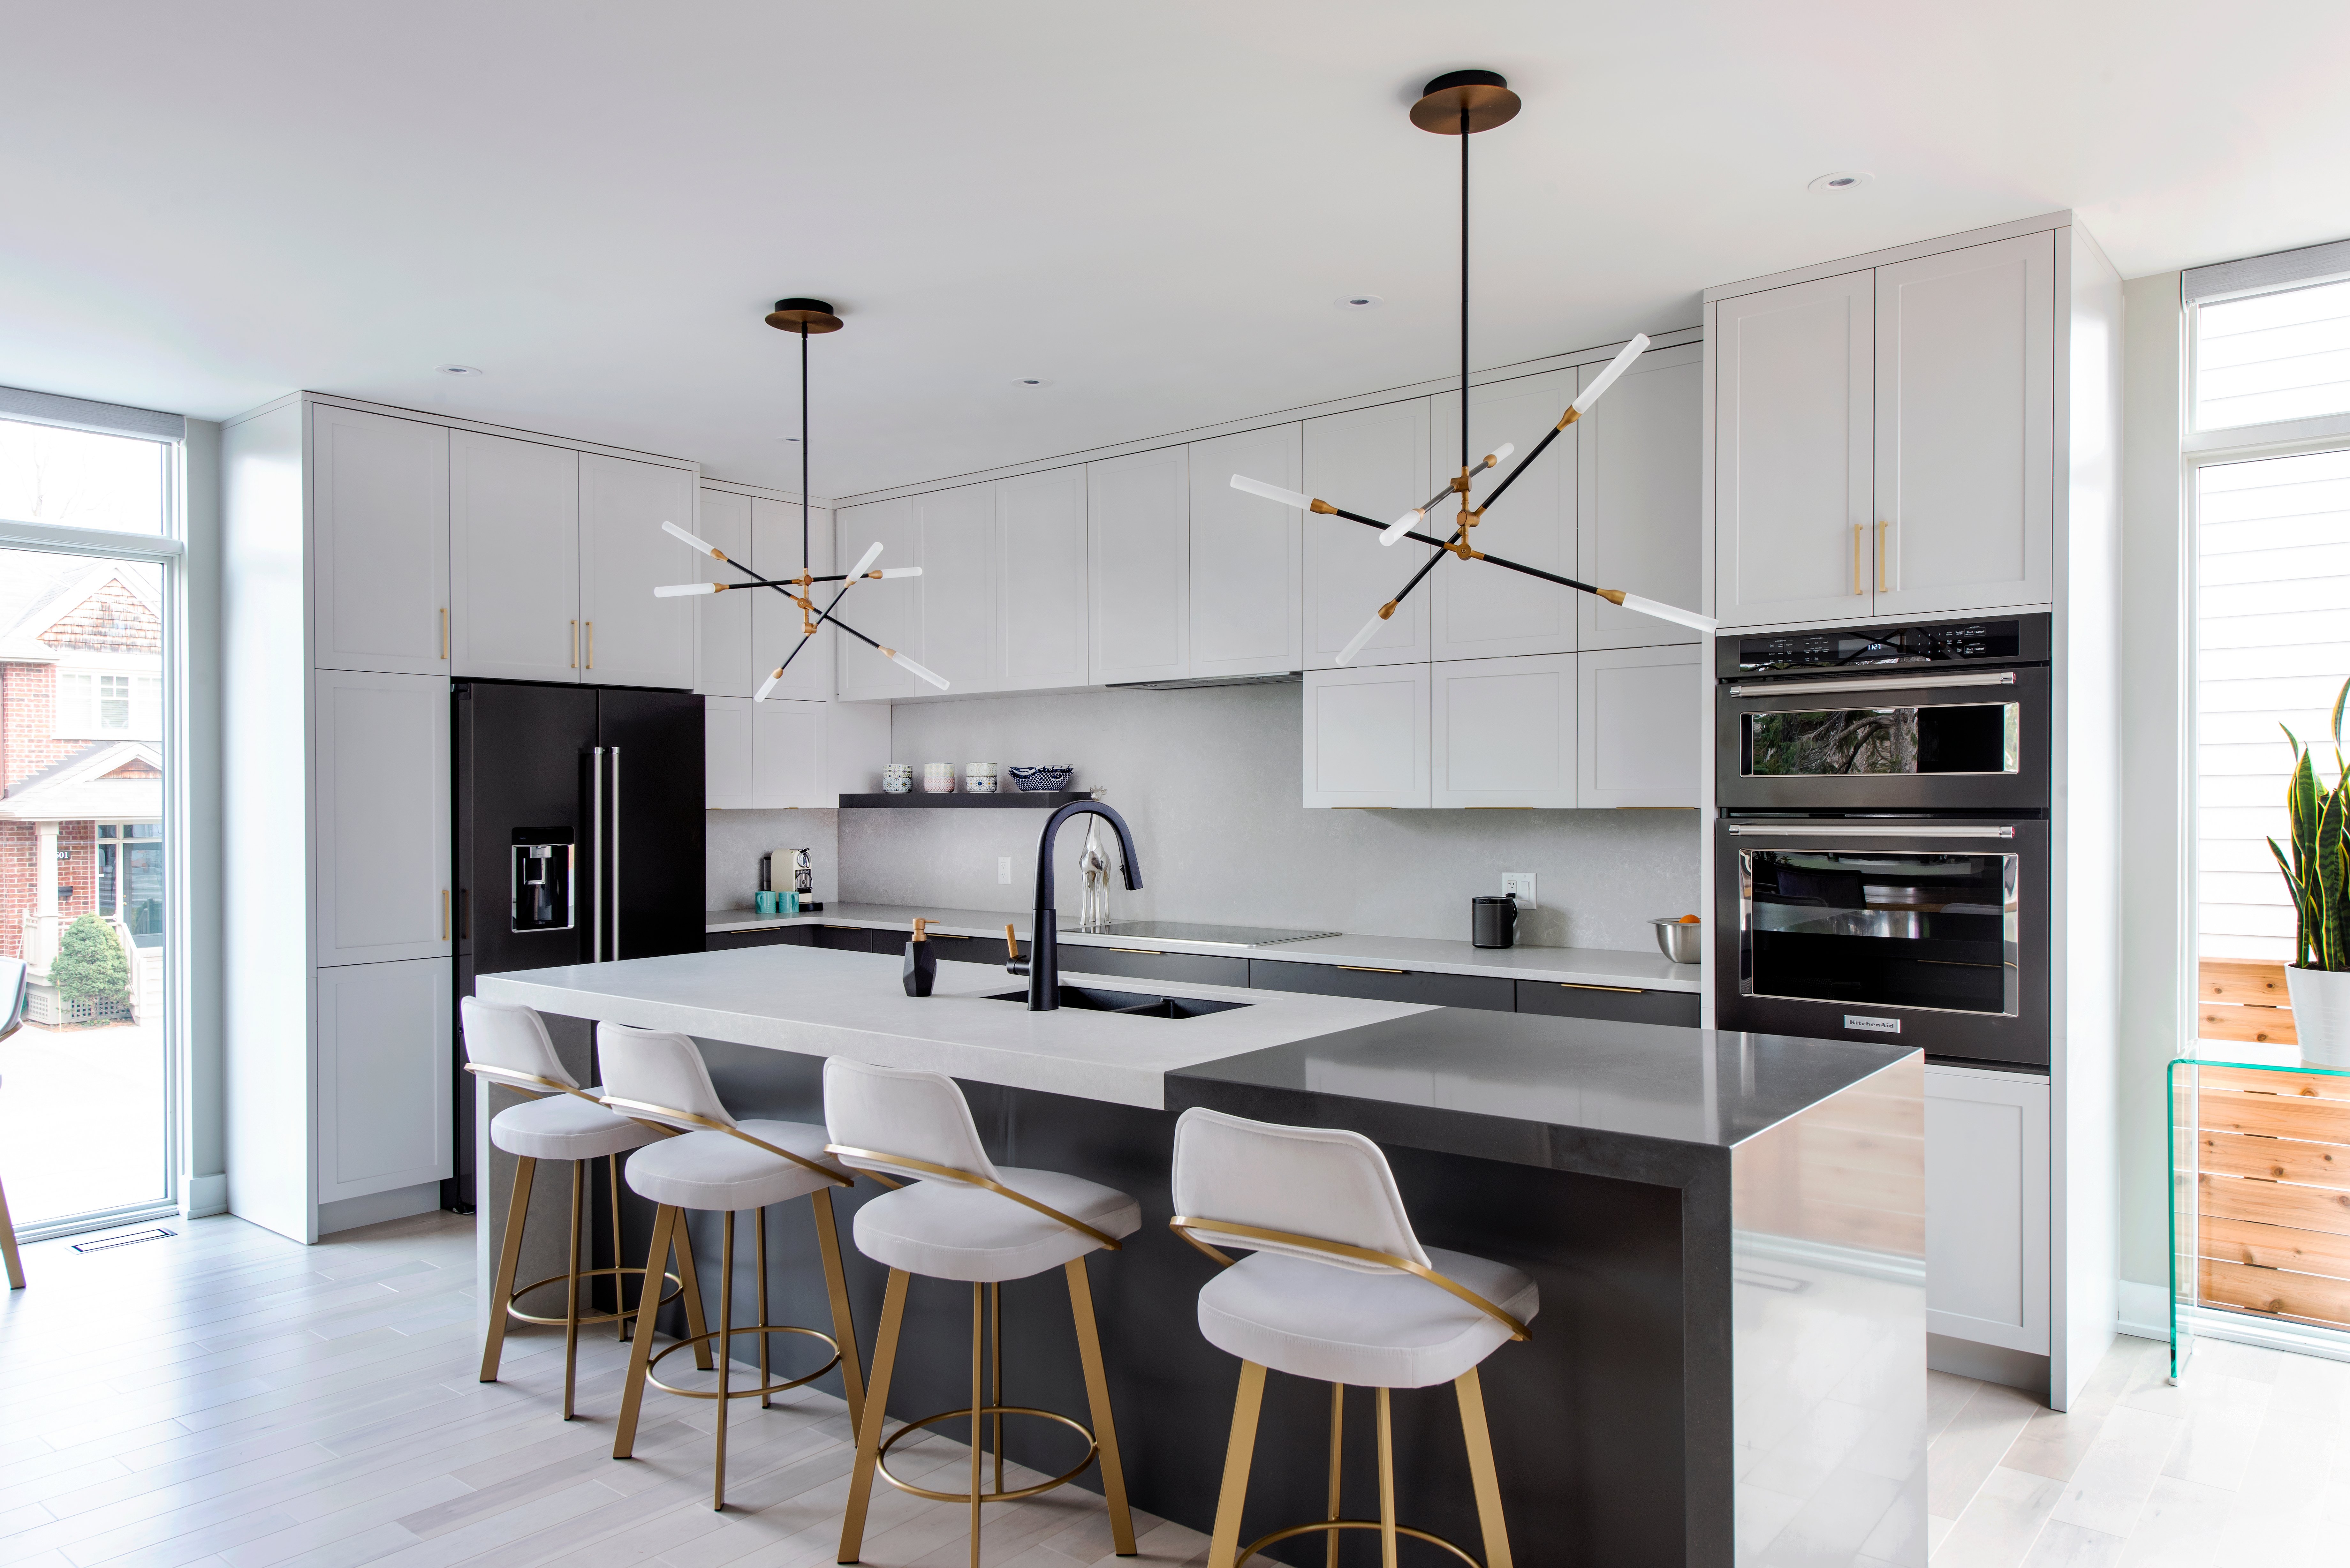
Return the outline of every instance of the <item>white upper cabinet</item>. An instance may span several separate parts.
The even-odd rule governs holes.
[[[1586,650],[1578,655],[1576,805],[1585,808],[1629,807],[1697,807],[1701,800],[1700,735],[1711,696],[1710,684],[1700,673],[1700,646],[1686,644],[1675,647]]]
[[[318,668],[446,675],[449,671],[449,441],[442,426],[317,404],[312,406],[314,661]]]
[[[448,956],[450,942],[451,697],[447,678],[322,670],[314,684],[315,963],[337,965]],[[298,824],[288,829],[299,844]]]
[[[1646,352],[1575,427],[1579,452],[1578,569],[1566,574],[1599,587],[1623,589],[1668,604],[1702,611],[1705,598],[1700,473],[1702,431],[1702,348],[1690,345]],[[1583,649],[1690,643],[1695,632],[1624,609],[1591,596],[1569,592],[1580,618],[1577,642]],[[1582,367],[1577,389],[1591,384],[1604,366]]]
[[[1869,611],[1874,280],[1873,271],[1860,271],[1721,300],[1716,306],[1716,616],[1725,627],[1834,618]]]
[[[1189,456],[1191,675],[1196,678],[1286,673],[1302,669],[1302,598],[1305,515],[1287,506],[1233,489],[1230,479],[1237,473],[1295,491],[1301,486],[1302,426],[1293,423],[1191,443]]]
[[[690,470],[591,453],[579,454],[581,680],[590,683],[690,690],[694,680],[696,627],[693,598],[655,598],[654,586],[691,579],[686,547],[660,527],[665,520],[693,532],[698,486]]]
[[[1308,807],[1427,807],[1430,803],[1430,665],[1413,663],[1306,671],[1303,684],[1303,805]]]
[[[1878,267],[1876,277],[1875,613],[1912,615],[2053,601],[2054,241],[2043,232]]]
[[[836,651],[846,634],[826,628],[804,637],[801,612],[792,601],[775,589],[761,588],[744,591],[750,608],[750,649],[744,667],[745,691],[754,692],[771,672],[791,660],[771,698],[828,701],[835,693]],[[751,565],[760,576],[775,580],[797,576],[803,566],[803,515],[799,504],[760,497],[751,499]],[[807,509],[805,557],[811,575],[825,576],[834,571],[834,520],[827,508]],[[819,610],[831,600],[839,584],[816,585],[810,596]]]
[[[1577,593],[1490,564],[1440,561],[1415,596],[1429,594],[1430,656],[1437,660],[1567,651],[1575,646]],[[1564,433],[1511,486],[1471,533],[1470,545],[1547,572],[1575,576],[1578,445]],[[1576,393],[1575,371],[1565,370],[1471,388],[1469,462],[1475,465],[1504,441],[1515,444],[1513,456],[1480,476],[1471,499],[1488,496],[1516,462],[1555,428]],[[1461,469],[1460,396],[1454,391],[1430,400],[1430,462],[1419,500],[1450,482]],[[1450,495],[1433,510],[1421,531],[1447,539],[1457,529],[1458,501]],[[1418,563],[1416,558],[1390,570],[1398,588]]]
[[[459,677],[577,682],[581,677],[578,640],[578,454],[571,449],[464,431],[449,431],[449,507],[452,577],[452,672]],[[688,580],[687,563],[681,546],[672,581]]]
[[[1429,804],[1440,807],[1571,808],[1576,805],[1576,659],[1569,653],[1479,660],[1442,660],[1430,665],[1430,770]]]
[[[1075,465],[995,482],[998,549],[996,591],[1000,643],[998,688],[1007,691],[1087,685],[1087,498],[1086,467]]]
[[[827,704],[815,702],[770,701],[753,704],[751,727],[753,805],[764,809],[837,805],[837,798],[825,795],[824,732]]]
[[[747,697],[756,687],[753,673],[752,628],[756,596],[775,597],[768,590],[729,591],[690,600],[697,621],[697,649],[694,690],[711,696]],[[751,496],[704,487],[699,494],[699,524],[690,530],[747,566],[755,558]],[[738,584],[743,576],[727,566],[671,540],[671,555],[680,574],[669,580]]]
[[[1180,445],[1087,463],[1089,547],[1088,596],[1088,680],[1096,685],[1184,679],[1191,674],[1189,452]]]
[[[1305,492],[1364,516],[1388,522],[1429,496],[1430,401],[1423,398],[1305,421],[1303,425],[1302,466]],[[1305,519],[1303,634],[1306,670],[1336,668],[1336,656],[1427,559],[1429,547],[1407,541],[1384,548],[1376,532],[1349,521],[1318,514]],[[1357,656],[1358,665],[1422,661],[1429,658],[1430,597],[1424,582],[1394,613]]]
[[[927,663],[920,645],[920,592],[907,590],[925,579],[893,579],[886,583],[868,581],[841,599],[838,618],[876,642]],[[883,544],[882,564],[920,565],[913,501],[902,498],[842,509],[836,515],[836,558],[842,571],[853,566],[874,542]],[[818,634],[836,639],[838,696],[845,700],[903,699],[933,691],[855,636],[841,629]]]
[[[712,696],[704,702],[705,773],[705,809],[749,809],[756,805],[753,771],[753,711],[758,705],[742,697]]]
[[[901,598],[917,607],[920,631],[910,650],[920,662],[950,682],[952,693],[981,693],[996,691],[998,655],[994,484],[981,483],[912,497],[916,556],[895,561],[885,552],[880,566],[920,565],[924,575],[917,580],[894,579],[860,586],[857,595]],[[936,689],[921,682],[915,690],[935,695]]]

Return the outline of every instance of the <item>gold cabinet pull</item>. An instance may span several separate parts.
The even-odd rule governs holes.
[[[578,622],[575,619],[569,622],[570,631],[570,646],[571,649],[569,668],[578,669]]]
[[[1408,974],[1409,971],[1400,969],[1340,964],[1332,967],[1341,971],[1400,975]]]
[[[1888,532],[1890,525],[1889,520],[1881,520],[1877,523],[1877,586],[1879,592],[1890,591],[1887,577]]]
[[[442,940],[448,940],[450,936],[450,893],[445,888],[441,893],[442,917]]]
[[[1862,524],[1856,523],[1852,525],[1852,567],[1853,595],[1859,596],[1865,592],[1862,562],[1863,541],[1866,530]]]
[[[448,610],[446,607],[442,607],[439,611],[440,624],[440,658],[445,661],[450,657]]]
[[[586,668],[592,670],[594,667],[593,646],[593,621],[589,620],[585,623],[586,634]]]
[[[1164,956],[1163,950],[1113,947],[1106,950],[1146,956]]]
[[[1646,994],[1645,989],[1580,982],[1558,982],[1562,988],[1632,994]]]

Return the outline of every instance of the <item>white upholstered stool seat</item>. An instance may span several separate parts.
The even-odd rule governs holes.
[[[1060,1266],[1101,1248],[1097,1240],[986,1189],[925,1179],[867,1202],[857,1213],[852,1231],[858,1250],[879,1263],[925,1277],[962,1282],[995,1282],[1021,1279]],[[1129,1236],[1140,1226],[1139,1206],[1131,1196],[1085,1179],[1047,1170],[997,1166],[993,1174],[1001,1184],[1116,1239]]]
[[[1510,1331],[1492,1316],[1437,1286],[1406,1272],[1371,1274],[1273,1252],[1257,1252],[1241,1260],[1202,1287],[1198,1304],[1199,1328],[1211,1344],[1235,1355],[1294,1376],[1366,1387],[1420,1387],[1452,1382],[1512,1338]],[[1535,1315],[1539,1290],[1533,1280],[1508,1265],[1433,1247],[1423,1248],[1430,1266],[1522,1321]]]
[[[631,1156],[624,1170],[630,1189],[657,1204],[708,1211],[750,1210],[806,1196],[852,1179],[825,1154],[826,1129],[806,1123],[750,1119],[733,1123],[741,1133],[800,1155],[822,1167],[831,1177],[793,1163],[722,1130],[696,1130],[651,1143]]]
[[[491,1125],[491,1139],[498,1147],[520,1158],[556,1160],[584,1160],[628,1153],[659,1138],[662,1135],[599,1105],[566,1092],[515,1105],[497,1114]],[[588,1088],[583,1094],[600,1096],[601,1088]]]

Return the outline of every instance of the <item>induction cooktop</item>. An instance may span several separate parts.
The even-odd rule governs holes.
[[[1107,923],[1087,934],[1245,948],[1253,948],[1339,935],[1337,931],[1289,929],[1172,921],[1134,920]]]

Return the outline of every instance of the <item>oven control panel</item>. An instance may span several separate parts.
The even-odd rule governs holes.
[[[1721,636],[1717,643],[1721,679],[1769,674],[1873,670],[1891,668],[1981,663],[2044,663],[2050,656],[2050,617],[2035,615],[1947,622]]]

